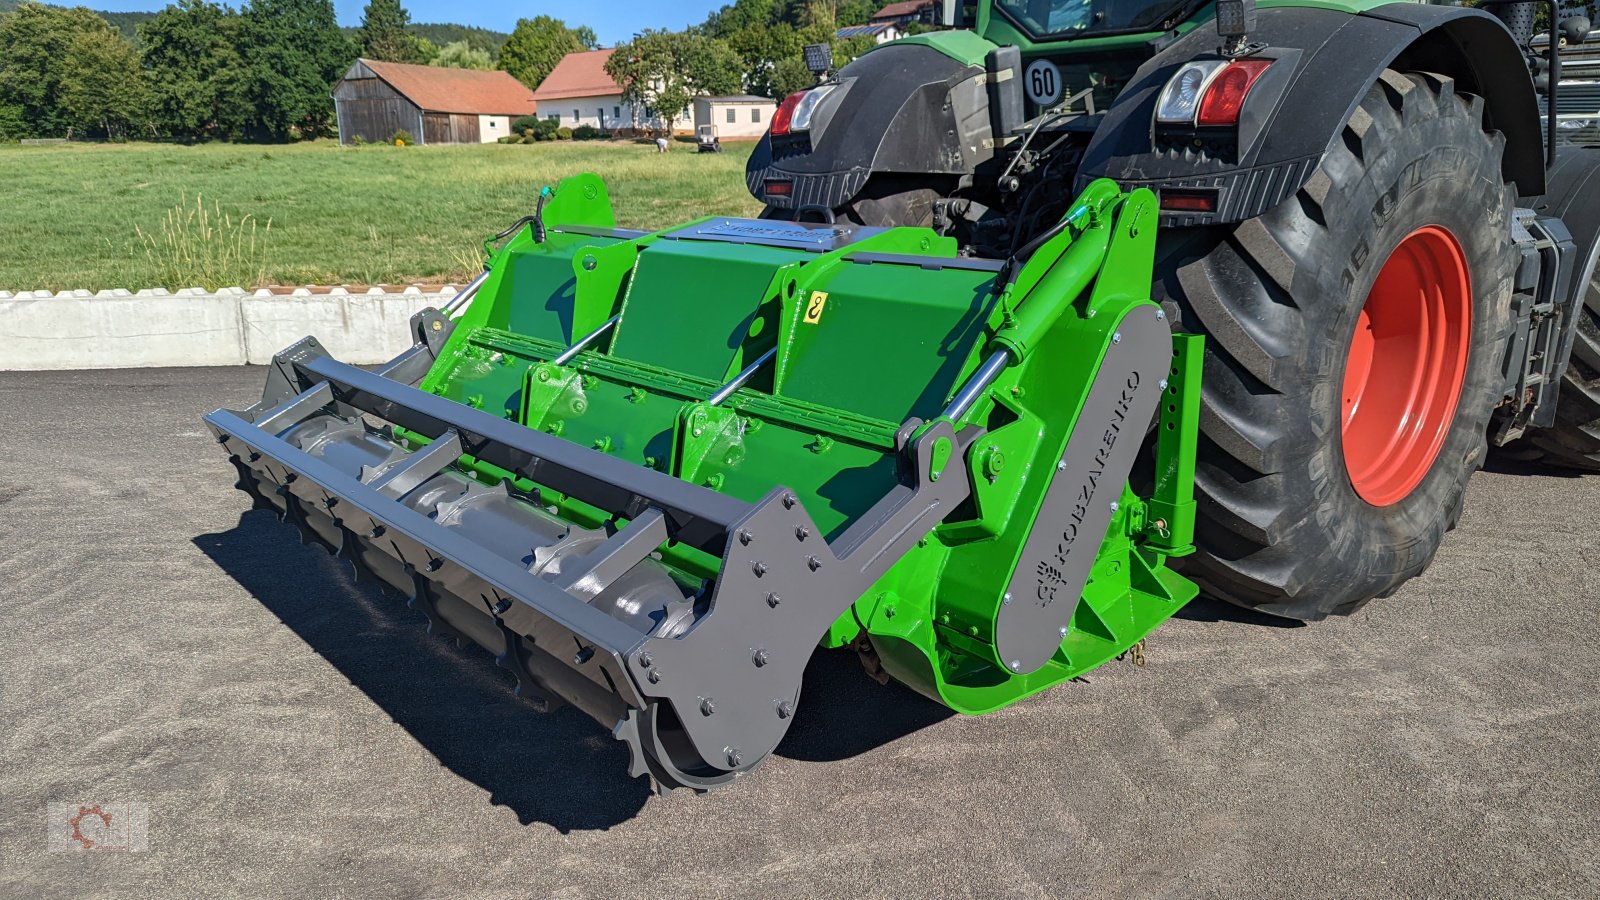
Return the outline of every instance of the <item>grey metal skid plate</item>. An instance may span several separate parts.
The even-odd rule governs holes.
[[[732,770],[770,753],[786,733],[807,662],[826,628],[969,494],[970,487],[965,466],[949,465],[938,480],[930,478],[930,449],[938,440],[950,440],[957,460],[982,432],[972,428],[957,437],[947,422],[935,422],[908,449],[915,473],[915,487],[899,486],[862,517],[858,530],[848,531],[830,547],[802,505],[786,489],[775,489],[737,525],[725,556],[711,610],[682,640],[653,639],[627,660],[642,693],[672,702],[696,747],[711,750],[708,762]]]
[[[1171,331],[1159,309],[1151,304],[1130,310],[1118,325],[1071,434],[1016,567],[996,619],[996,654],[1014,671],[1026,673],[1044,666],[1060,646],[1110,523],[1113,511],[1161,398],[1163,383],[1172,361]]]

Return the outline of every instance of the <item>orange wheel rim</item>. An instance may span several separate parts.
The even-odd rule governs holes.
[[[1459,243],[1449,231],[1439,226],[1425,226],[1409,234],[1387,258],[1360,312],[1345,364],[1341,409],[1341,430],[1345,467],[1357,495],[1374,506],[1389,506],[1409,496],[1430,470],[1450,430],[1464,382],[1470,345],[1472,296],[1469,269]]]

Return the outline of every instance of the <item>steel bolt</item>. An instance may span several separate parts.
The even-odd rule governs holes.
[[[431,327],[433,331],[442,331],[443,327],[443,322],[437,319],[431,322]]]
[[[1065,460],[1060,460],[1056,465],[1057,471],[1064,471],[1067,465]]]
[[[1002,602],[1003,605],[1008,605],[1013,601],[1013,596],[1011,592],[1007,592],[1003,595]]]
[[[819,570],[822,566],[822,562],[818,557],[813,555],[808,557],[808,565],[812,572]]]
[[[435,572],[442,568],[443,561],[437,558],[432,558],[425,564],[425,569],[429,572]]]
[[[1159,389],[1164,391],[1169,387],[1169,383],[1166,379],[1162,379],[1158,384]]]
[[[704,698],[700,706],[700,710],[704,716],[711,716],[715,711],[715,705],[712,698]]]
[[[780,604],[781,600],[780,596],[775,593],[768,593],[766,601],[770,608],[775,608]]]
[[[793,715],[794,705],[791,701],[783,700],[776,703],[776,711],[778,716],[785,719]]]
[[[512,605],[513,601],[509,598],[503,598],[493,606],[494,614],[500,615],[506,612]]]
[[[754,663],[757,667],[762,667],[768,664],[770,660],[769,652],[763,648],[758,648],[753,652],[752,659]]]
[[[1112,501],[1109,505],[1110,509],[1113,513],[1117,512],[1119,508],[1119,503],[1116,501]]]
[[[758,577],[763,576],[768,570],[767,565],[759,561],[755,561],[752,567],[754,574]]]
[[[803,525],[796,528],[795,533],[798,540],[804,541],[809,537],[810,533],[809,529]]]
[[[368,539],[374,539],[382,536],[386,531],[385,527],[381,525],[375,525],[367,534]]]
[[[574,655],[574,665],[581,665],[590,660],[594,654],[593,648],[589,647],[583,647]]]
[[[1120,332],[1115,332],[1112,337],[1112,344],[1120,344],[1121,340],[1121,336]]]
[[[797,501],[795,496],[791,493],[785,493],[782,497],[782,502],[785,508],[792,509]]]
[[[738,533],[738,538],[741,544],[746,545],[750,544],[753,539],[753,534],[747,529],[741,529]]]
[[[726,748],[726,756],[729,766],[737,767],[742,764],[742,755],[739,748]]]
[[[1058,629],[1060,635],[1064,638],[1067,634],[1069,629],[1065,626]]]
[[[647,652],[642,652],[637,656],[637,661],[640,666],[646,668],[650,668],[653,664],[653,657]]]
[[[1020,671],[1020,660],[1012,660],[1009,664],[1010,668],[1015,671]]]
[[[1157,320],[1166,320],[1166,315],[1164,310],[1158,309],[1155,313]]]
[[[649,672],[647,677],[650,683],[654,684],[660,682],[662,676],[659,668],[652,668]]]

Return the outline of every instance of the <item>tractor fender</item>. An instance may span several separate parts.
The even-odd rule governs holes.
[[[1218,58],[1218,39],[1210,28],[1195,28],[1146,62],[1116,99],[1088,147],[1078,177],[1080,187],[1095,178],[1109,177],[1126,188],[1215,190],[1218,198],[1213,212],[1163,212],[1161,224],[1167,227],[1231,224],[1259,216],[1290,197],[1310,178],[1371,85],[1389,68],[1437,73],[1455,78],[1457,90],[1484,98],[1486,127],[1504,134],[1503,175],[1524,196],[1538,196],[1545,191],[1544,156],[1537,100],[1524,56],[1499,19],[1475,9],[1395,2],[1358,14],[1311,7],[1262,8],[1250,39],[1268,45],[1257,55],[1275,59],[1244,103],[1236,141],[1197,131],[1178,133],[1154,129],[1154,114],[1159,92],[1182,64],[1198,58]]]
[[[747,187],[753,196],[778,209],[838,208],[857,196],[873,173],[960,178],[994,155],[985,55],[995,45],[967,33],[947,32],[934,42],[892,42],[870,51],[841,69],[818,105],[806,132],[776,137],[769,128],[753,152],[746,169]],[[767,191],[773,181],[786,185],[782,193]]]

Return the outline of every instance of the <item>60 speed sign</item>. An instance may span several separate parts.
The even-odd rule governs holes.
[[[1027,67],[1024,77],[1025,87],[1028,98],[1040,108],[1047,108],[1056,104],[1061,99],[1063,88],[1060,72],[1055,64],[1045,59],[1037,59]]]

